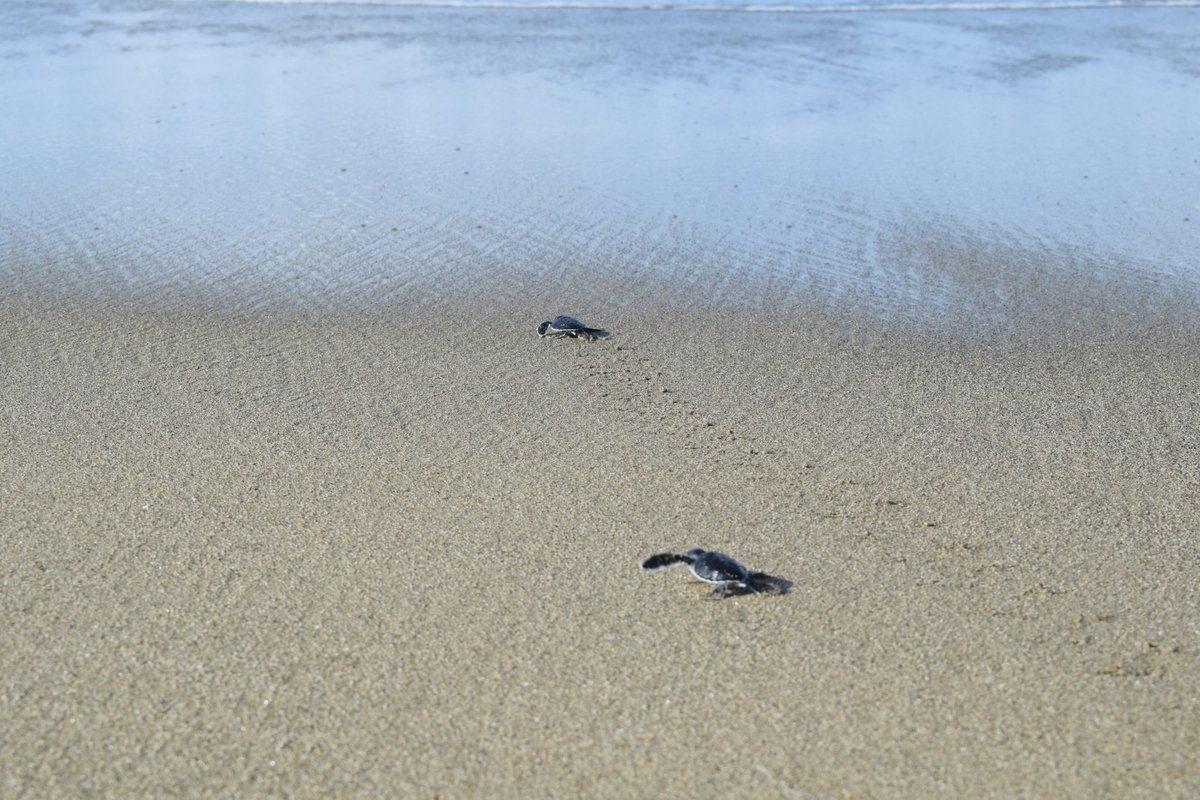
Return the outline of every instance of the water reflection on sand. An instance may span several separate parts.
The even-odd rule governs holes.
[[[181,292],[231,303],[369,303],[482,285],[496,295],[597,279],[638,292],[651,284],[677,287],[682,302],[827,302],[886,316],[1005,319],[1016,314],[1015,299],[1050,287],[1053,301],[1120,287],[1144,298],[1196,296],[1197,161],[1191,145],[1200,107],[1193,16],[1185,10],[790,15],[263,5],[145,4],[60,12],[16,2],[0,12],[0,100],[4,101],[1,245],[12,291]]]

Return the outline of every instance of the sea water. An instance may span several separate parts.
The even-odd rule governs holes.
[[[1200,0],[1006,0],[865,0],[721,0],[557,0],[234,0],[235,2],[337,5],[380,5],[417,7],[534,8],[552,9],[565,8],[701,11],[736,11],[754,13],[820,13],[1029,10],[1148,7],[1196,7]]]
[[[19,0],[0,6],[0,279],[9,297],[57,292],[92,298],[157,297],[244,307],[427,302],[461,291],[505,300],[547,286],[569,295],[596,284],[636,301],[665,287],[684,303],[827,304],[860,313],[933,325],[949,319],[1012,323],[1026,298],[1043,292],[1049,303],[1133,291],[1147,310],[1166,298],[1195,303],[1200,235],[1200,49],[1200,12],[1185,3],[699,3],[381,2],[126,2],[47,5]]]

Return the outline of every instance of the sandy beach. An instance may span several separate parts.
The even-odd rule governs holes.
[[[685,797],[714,782],[732,796],[1189,795],[1197,787],[1196,468],[1196,338],[1001,352],[886,339],[860,345],[802,328],[778,331],[751,316],[687,317],[688,338],[651,316],[612,312],[613,339],[591,345],[542,341],[501,313],[485,319],[490,336],[438,329],[436,315],[230,319],[60,307],[5,308],[4,617],[5,782],[9,795],[152,794]],[[713,600],[683,573],[645,574],[637,566],[647,554],[699,545],[723,550],[795,584],[787,596]]]
[[[691,187],[618,189],[643,163],[596,162],[587,137],[539,162],[528,134],[489,133],[488,156],[465,165],[443,133],[476,111],[414,104],[403,165],[385,158],[375,104],[316,91],[302,104],[235,121],[202,81],[164,78],[163,115],[121,124],[168,125],[171,103],[212,122],[217,144],[265,124],[272,143],[211,150],[181,137],[84,135],[85,122],[33,134],[54,84],[90,115],[83,64],[150,66],[169,43],[180,70],[204,68],[214,84],[257,63],[315,74],[335,56],[296,54],[296,32],[401,31],[428,54],[348,36],[352,76],[405,63],[409,89],[482,26],[526,33],[507,68],[453,76],[481,103],[496,79],[523,103],[544,89],[535,44],[564,30],[553,12],[532,29],[477,10],[445,40],[445,10],[168,9],[149,3],[95,19],[69,14],[34,37],[4,37],[4,97],[28,113],[2,133],[11,151],[0,228],[0,718],[0,795],[14,798],[108,796],[268,797],[1192,797],[1200,794],[1200,508],[1200,338],[1193,202],[1160,197],[1197,174],[1166,96],[1195,91],[1194,50],[1170,33],[1196,24],[1191,10],[1091,12],[1085,23],[1096,55],[1077,68],[1144,82],[1156,132],[1132,158],[1157,172],[1095,171],[1098,195],[1052,194],[1060,176],[1032,176],[1059,151],[1032,132],[1028,204],[1068,204],[1048,222],[997,190],[950,227],[944,213],[973,189],[938,187],[932,164],[878,178],[878,195],[798,198],[780,184],[753,198],[711,195],[706,180],[773,171],[753,153],[696,172],[653,161]],[[1014,74],[1002,89],[968,69],[943,86],[1003,108],[1029,108],[1025,72],[1049,63],[1039,43],[1076,19],[1043,14],[813,19],[816,40],[795,39],[794,22],[671,20],[666,41],[711,41],[743,84],[779,80],[753,53],[798,42],[831,56],[832,82],[795,90],[814,100],[879,52],[841,47],[876,36],[919,54],[934,30],[1000,45],[980,58]],[[715,599],[683,570],[643,573],[642,558],[695,546],[719,550],[792,583],[787,595]],[[595,63],[569,41],[555,59],[579,58],[561,93],[611,102],[638,41],[622,14],[571,19],[626,55]],[[679,120],[722,92],[667,56],[618,97],[677,98]],[[594,344],[538,339],[538,322],[569,312],[614,334]],[[927,176],[909,189],[944,205],[918,220],[893,202],[906,174]],[[875,114],[917,77],[854,96],[848,119]],[[341,128],[339,140],[306,123],[281,140],[267,120],[305,112]],[[799,112],[840,131],[839,111],[799,105],[767,114],[779,126]],[[1079,124],[1072,132],[1095,164],[1108,147]],[[253,79],[232,89],[243,112],[253,105]]]

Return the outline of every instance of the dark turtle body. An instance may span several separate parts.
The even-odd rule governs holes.
[[[702,581],[716,585],[713,594],[719,599],[731,595],[767,593],[774,594],[784,594],[790,585],[787,581],[761,572],[752,572],[731,557],[723,553],[693,547],[684,554],[662,553],[647,558],[642,564],[643,570],[656,571],[678,564],[686,564],[694,576]]]
[[[550,321],[542,322],[538,327],[537,332],[540,337],[561,338],[565,337],[576,338],[583,338],[590,342],[599,338],[604,338],[610,335],[608,331],[598,328],[589,327],[576,318],[565,315],[558,315]]]

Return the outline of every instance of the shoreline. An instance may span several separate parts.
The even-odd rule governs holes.
[[[442,297],[568,305],[584,302],[747,305],[780,314],[866,314],[907,327],[1001,336],[1058,325],[1100,329],[1106,316],[1137,335],[1139,316],[1189,324],[1200,301],[1192,209],[1185,203],[1199,177],[1182,108],[1194,105],[1191,41],[1178,35],[1179,11],[1102,12],[1063,26],[1040,24],[1018,11],[985,26],[960,15],[852,20],[667,20],[652,34],[605,13],[569,20],[548,13],[524,47],[500,46],[527,29],[497,13],[464,13],[459,34],[446,36],[447,15],[399,9],[141,4],[123,14],[120,3],[95,19],[67,4],[32,25],[18,2],[6,19],[18,23],[0,54],[21,67],[0,80],[13,120],[0,134],[13,166],[0,194],[7,214],[0,227],[9,294],[74,293],[86,297],[253,308],[437,304]],[[1082,313],[1063,323],[1061,308]]]

